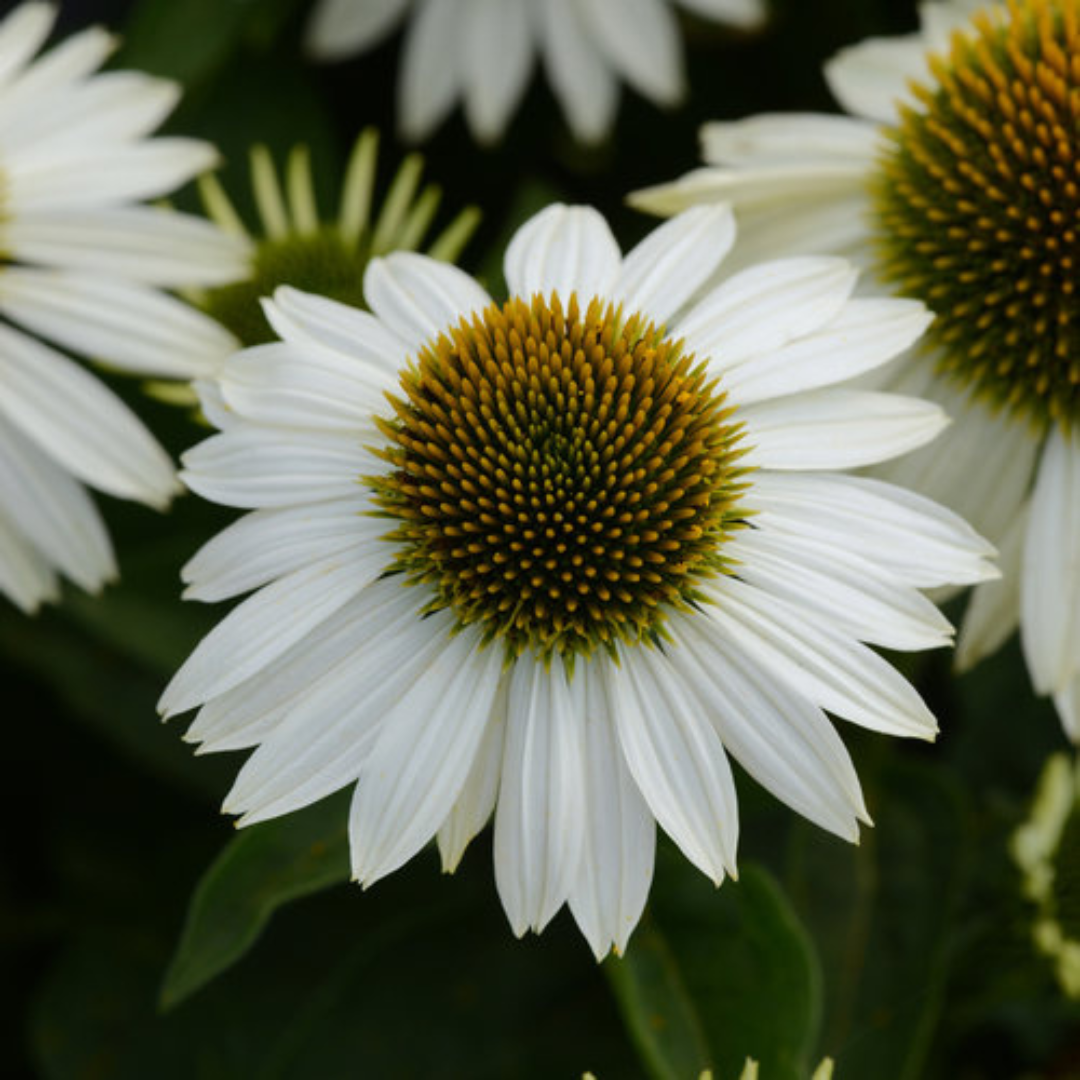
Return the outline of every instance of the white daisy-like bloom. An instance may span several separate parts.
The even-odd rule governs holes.
[[[330,61],[343,59],[378,44],[403,22],[407,22],[398,86],[399,120],[403,136],[422,141],[442,123],[460,99],[472,134],[481,142],[494,142],[503,135],[529,84],[536,56],[540,57],[554,93],[575,136],[584,143],[602,140],[613,126],[622,81],[660,106],[675,106],[685,94],[682,44],[673,2],[700,17],[743,28],[760,25],[767,9],[763,0],[319,0],[308,25],[306,47],[315,58]]]
[[[818,256],[775,261],[734,275],[693,301],[734,242],[734,218],[727,207],[696,208],[661,226],[624,257],[597,211],[553,205],[519,228],[504,257],[510,299],[499,305],[464,271],[411,252],[372,261],[364,278],[369,313],[283,287],[264,307],[280,341],[238,353],[205,403],[219,432],[184,456],[183,481],[205,499],[253,511],[210,541],[186,566],[187,597],[214,602],[255,590],[202,641],[166,689],[159,707],[168,716],[199,708],[186,737],[208,752],[254,747],[223,807],[246,824],[285,814],[355,782],[349,826],[353,875],[365,886],[396,870],[435,836],[448,871],[494,811],[495,883],[515,934],[541,929],[566,902],[598,957],[624,946],[641,913],[653,871],[655,821],[716,884],[735,870],[738,816],[728,753],[779,798],[826,829],[854,842],[867,813],[850,757],[824,711],[879,732],[933,739],[936,722],[914,689],[868,644],[910,651],[947,645],[952,628],[918,589],[993,577],[989,546],[955,515],[897,487],[841,472],[919,447],[947,423],[939,408],[914,398],[840,388],[837,384],[885,363],[923,332],[929,316],[917,301],[853,299],[857,273],[844,260]]]
[[[57,14],[51,4],[27,3],[15,9],[0,22],[0,381],[0,590],[26,612],[58,596],[60,575],[91,591],[116,575],[115,560],[104,524],[84,486],[163,508],[178,486],[170,459],[134,414],[88,370],[41,339],[124,371],[186,379],[211,371],[233,345],[231,335],[159,288],[218,283],[240,272],[242,247],[205,221],[135,204],[138,199],[163,195],[215,162],[214,150],[205,143],[176,138],[145,138],[173,108],[179,92],[174,84],[133,72],[95,73],[115,44],[102,28],[88,29],[38,57]]]
[[[916,36],[872,40],[843,51],[825,67],[830,87],[852,116],[776,114],[705,126],[702,137],[707,167],[631,198],[640,207],[664,214],[720,200],[735,204],[748,257],[767,258],[778,250],[831,252],[851,258],[905,295],[922,298],[938,317],[918,349],[882,374],[882,385],[920,394],[941,403],[956,421],[941,440],[880,473],[954,508],[1001,549],[1003,581],[976,589],[962,625],[956,660],[965,668],[992,653],[1018,628],[1034,689],[1052,697],[1069,739],[1080,741],[1080,304],[1076,269],[1080,261],[1080,132],[1074,105],[1080,89],[1080,4],[1075,0],[1019,0],[991,6],[951,0],[921,5],[922,29]]]

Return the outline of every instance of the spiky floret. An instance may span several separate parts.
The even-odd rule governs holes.
[[[201,294],[195,301],[232,332],[245,347],[277,340],[262,313],[260,300],[283,283],[358,307],[364,307],[362,277],[370,259],[393,250],[414,250],[421,246],[438,210],[442,193],[434,183],[421,187],[423,160],[417,153],[407,157],[395,175],[377,215],[371,214],[377,169],[378,133],[370,128],[361,134],[353,151],[342,188],[338,218],[324,222],[317,207],[309,155],[305,146],[294,147],[287,160],[284,183],[280,182],[268,150],[263,145],[252,148],[252,188],[264,235],[253,239],[250,273],[244,280]],[[449,261],[456,259],[479,222],[478,212],[471,207],[458,214],[427,248],[428,255]],[[219,182],[210,174],[200,178],[200,190],[208,215],[226,230],[247,237],[247,230]]]
[[[954,34],[949,53],[929,59],[935,84],[913,86],[919,105],[903,107],[899,124],[891,131],[874,187],[879,246],[884,273],[906,293],[924,300],[937,316],[926,340],[939,347],[941,371],[991,404],[1042,424],[1054,421],[1066,427],[1080,423],[1080,298],[1076,292],[1080,254],[1080,0],[1009,0],[1006,7],[980,12],[967,29]]]
[[[389,396],[395,415],[378,423],[389,444],[379,452],[394,471],[370,480],[380,505],[398,524],[389,536],[401,549],[393,568],[435,589],[433,608],[451,608],[461,624],[480,624],[488,641],[502,640],[510,658],[528,650],[544,658],[558,652],[568,660],[617,643],[659,639],[666,610],[694,603],[696,582],[724,568],[723,538],[744,517],[737,504],[745,471],[739,468],[739,431],[723,394],[693,357],[644,318],[594,298],[583,311],[575,294],[564,304],[554,295],[494,305],[453,327],[425,348],[401,376],[402,395]]]

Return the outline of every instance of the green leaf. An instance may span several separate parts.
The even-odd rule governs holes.
[[[701,1071],[711,1067],[719,1078],[738,1077],[747,1055],[760,1062],[762,1075],[774,1080],[803,1080],[808,1075],[820,1019],[820,977],[814,946],[774,879],[761,867],[745,865],[739,882],[729,882],[718,892],[680,856],[663,860],[654,887],[651,917],[631,942],[625,958],[605,964],[628,1028],[651,1075],[659,1080],[695,1080]]]
[[[243,39],[249,38],[264,46],[294,5],[296,0],[186,0],[143,0],[136,7],[125,29],[122,51],[118,58],[119,66],[136,68],[190,84],[203,80],[225,64]]]
[[[679,965],[663,935],[647,920],[636,931],[627,959],[607,961],[605,967],[630,1032],[644,1062],[653,1076],[667,1080],[696,1076],[708,1066],[711,1056],[694,1003],[691,999],[681,976]]]
[[[823,1051],[837,1057],[837,1075],[870,1076],[884,1080],[916,1080],[926,1075],[927,1055],[940,1017],[953,946],[958,936],[957,902],[968,865],[964,810],[959,787],[944,770],[915,763],[889,761],[876,779],[872,769],[864,770],[869,802],[875,813],[876,828],[863,831],[861,847],[846,846],[807,826],[795,833],[789,891],[813,930],[828,975],[829,1007],[824,1030]]]
[[[160,997],[162,1008],[170,1009],[234,964],[252,947],[276,910],[289,901],[321,891],[348,878],[349,869],[347,839],[348,793],[340,793],[304,811],[243,830],[227,845],[202,878],[192,898],[181,939],[167,971]]]

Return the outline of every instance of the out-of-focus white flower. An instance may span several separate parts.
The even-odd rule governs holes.
[[[338,60],[377,44],[403,21],[407,23],[399,85],[399,114],[402,133],[411,140],[427,138],[461,99],[470,128],[477,139],[487,143],[501,138],[529,83],[536,54],[540,55],[554,92],[576,137],[589,143],[605,138],[613,124],[622,80],[657,104],[671,106],[684,94],[682,47],[673,2],[701,17],[745,28],[758,25],[765,16],[765,0],[375,0],[320,0],[308,26],[307,47],[317,59]]]
[[[852,842],[867,815],[851,758],[823,710],[878,732],[932,739],[937,725],[914,689],[865,642],[906,651],[947,645],[952,629],[919,589],[992,577],[989,546],[955,515],[902,489],[842,472],[922,446],[946,423],[940,409],[919,400],[837,386],[886,362],[921,334],[929,318],[919,302],[852,298],[857,272],[839,258],[800,258],[761,264],[701,293],[735,239],[734,219],[726,207],[694,209],[659,228],[624,257],[597,211],[553,205],[521,226],[503,263],[511,299],[499,305],[463,271],[413,253],[373,260],[365,276],[368,313],[284,288],[265,307],[280,342],[245,351],[228,362],[207,416],[223,430],[185,455],[184,482],[204,498],[253,511],[207,544],[184,569],[190,597],[213,602],[256,590],[205,638],[165,690],[160,707],[167,716],[200,707],[187,737],[211,751],[255,747],[224,806],[246,823],[282,815],[355,783],[350,829],[353,875],[366,886],[398,868],[436,835],[448,871],[494,811],[495,882],[515,933],[541,929],[566,902],[598,957],[625,946],[649,892],[656,821],[717,885],[735,866],[739,814],[727,754],[796,811]]]
[[[214,163],[216,154],[210,145],[184,138],[147,138],[175,105],[180,90],[175,84],[130,71],[96,73],[115,43],[102,28],[87,29],[38,57],[55,19],[52,4],[25,3],[0,22],[0,394],[0,591],[27,612],[57,597],[61,575],[92,591],[115,575],[114,555],[103,523],[83,485],[161,508],[177,488],[171,461],[133,413],[89,371],[52,346],[104,362],[121,371],[187,380],[212,369],[233,346],[232,338],[215,323],[160,289],[215,284],[238,274],[244,247],[205,221],[137,204],[139,200],[163,195]]]
[[[773,114],[706,126],[701,134],[708,167],[631,197],[638,206],[665,214],[720,200],[735,204],[747,259],[766,258],[779,251],[834,251],[869,267],[905,295],[923,299],[937,320],[917,351],[881,374],[882,385],[930,397],[957,421],[936,444],[881,471],[888,479],[913,487],[956,510],[1001,548],[1004,578],[976,589],[961,631],[957,662],[964,668],[996,650],[1017,627],[1036,692],[1052,696],[1068,737],[1080,741],[1080,289],[1080,131],[1074,112],[1080,81],[1074,58],[1080,51],[1080,4],[1075,0],[990,5],[948,0],[921,4],[922,30],[916,36],[873,40],[845,50],[826,66],[829,84],[853,117]]]

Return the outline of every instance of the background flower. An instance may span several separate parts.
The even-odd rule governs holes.
[[[378,132],[368,128],[356,140],[341,182],[336,215],[328,219],[320,212],[308,145],[298,143],[291,148],[281,178],[265,143],[251,148],[250,192],[261,228],[249,229],[215,173],[203,173],[197,180],[205,214],[246,253],[242,268],[217,287],[185,290],[186,298],[222,328],[218,336],[235,350],[273,340],[273,332],[263,313],[262,300],[283,283],[363,306],[362,277],[370,258],[396,250],[413,250],[423,245],[440,209],[441,193],[436,183],[421,184],[424,163],[418,154],[409,155],[400,165],[385,193],[377,190]],[[432,257],[452,261],[458,257],[478,225],[480,216],[476,206],[463,209],[430,240],[426,250]],[[178,405],[197,406],[198,396],[193,384],[157,381],[147,387],[158,398]],[[212,355],[197,371],[205,398],[215,393],[212,386],[228,353]]]
[[[750,255],[762,257],[791,242],[797,250],[834,251],[870,267],[900,293],[922,298],[938,316],[925,344],[889,373],[889,385],[938,400],[957,421],[939,444],[882,470],[889,479],[925,492],[963,515],[1001,548],[1004,581],[976,589],[964,621],[957,658],[964,668],[998,649],[1017,626],[1035,690],[1052,697],[1068,737],[1080,739],[1080,441],[1078,305],[1073,288],[1079,204],[1073,179],[1080,157],[1080,135],[1069,103],[1076,90],[1075,72],[1062,60],[1077,49],[1077,4],[1013,3],[1005,7],[949,0],[923,5],[921,35],[870,41],[843,51],[826,66],[829,84],[853,117],[769,114],[703,128],[703,152],[711,167],[634,196],[636,204],[665,214],[701,202],[730,198],[739,211]],[[1045,155],[1040,125],[1045,125],[1052,156]],[[922,89],[909,87],[911,77],[923,77]],[[995,97],[989,86],[1008,88]]]
[[[200,220],[138,205],[138,200],[163,195],[215,162],[209,144],[185,139],[146,138],[177,103],[179,86],[133,72],[94,74],[113,49],[113,38],[101,28],[86,30],[38,58],[55,18],[53,5],[27,2],[0,22],[0,251],[0,383],[0,591],[27,612],[58,596],[60,574],[93,591],[115,575],[114,557],[105,528],[83,485],[162,508],[176,489],[171,462],[136,416],[104,385],[52,345],[107,362],[115,369],[170,377],[192,377],[202,362],[228,351],[232,340],[214,323],[159,290],[229,280],[238,270],[242,253],[237,244]]]
[[[589,143],[603,139],[611,130],[622,80],[659,105],[674,106],[685,93],[682,53],[677,22],[669,0],[517,0],[380,0],[374,4],[360,0],[319,0],[307,31],[307,48],[320,60],[337,60],[376,45],[402,21],[408,19],[398,91],[401,131],[410,141],[426,139],[461,99],[472,134],[482,143],[500,139],[528,86],[536,52],[542,57],[551,86],[576,137]],[[675,0],[695,15],[745,28],[760,24],[765,14],[764,0]]]

